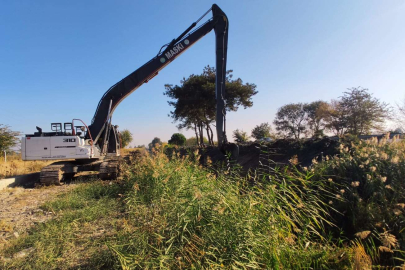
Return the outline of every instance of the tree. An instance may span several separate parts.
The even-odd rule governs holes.
[[[310,136],[315,137],[321,137],[324,135],[324,131],[326,124],[326,120],[328,119],[329,115],[329,105],[327,102],[321,101],[320,100],[307,104],[304,105],[304,110],[306,114],[306,117],[307,129],[310,134]]]
[[[259,125],[252,129],[252,137],[257,140],[259,140],[270,137],[274,137],[271,133],[271,126],[268,124],[270,123],[263,123]]]
[[[167,142],[170,144],[181,146],[182,146],[186,143],[186,139],[184,135],[180,133],[174,133],[171,137],[171,139]]]
[[[121,140],[122,148],[124,148],[129,145],[129,143],[133,140],[132,133],[128,130],[126,129],[121,132]]]
[[[326,111],[325,126],[326,129],[334,133],[334,135],[338,136],[342,136],[346,133],[347,129],[347,118],[346,111],[344,111],[340,101],[336,100],[332,100],[328,107]]]
[[[169,116],[173,118],[174,122],[178,122],[178,129],[194,129],[196,140],[198,145],[204,145],[203,137],[205,128],[209,144],[214,145],[214,140],[213,131],[210,125],[215,121],[216,113],[215,80],[215,68],[207,66],[200,75],[191,75],[186,79],[181,80],[181,85],[165,85],[165,95],[175,101],[168,101],[169,105],[174,107],[174,110],[170,112]],[[232,79],[232,70],[226,71],[226,94],[224,98],[226,102],[226,111],[237,111],[240,106],[247,108],[253,106],[252,97],[257,94],[256,88],[256,84],[245,83],[239,78],[235,80]]]
[[[233,132],[233,137],[237,143],[243,143],[248,141],[249,140],[249,136],[248,136],[247,132],[245,132],[242,130],[241,130],[238,129]]]
[[[340,99],[339,104],[342,115],[344,115],[347,132],[354,135],[360,135],[369,134],[372,129],[382,130],[382,125],[385,121],[385,120],[390,118],[390,109],[387,103],[381,102],[376,98],[372,98],[372,94],[368,93],[368,89],[358,87],[348,89]]]
[[[6,151],[10,151],[12,147],[14,147],[19,141],[20,140],[16,137],[20,135],[20,132],[14,131],[11,130],[9,126],[1,124],[0,125],[0,150],[1,152]]]
[[[302,136],[300,135],[305,134],[306,128],[306,113],[304,108],[307,104],[299,103],[293,103],[282,106],[279,110],[276,115],[274,122],[276,129],[280,134],[284,134],[288,137],[292,137],[297,140]]]
[[[152,141],[148,146],[151,151],[152,149],[152,148],[156,147],[157,144],[160,145],[162,144],[161,140],[159,139],[161,138],[155,137]]]

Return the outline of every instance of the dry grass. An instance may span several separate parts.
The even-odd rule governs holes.
[[[7,157],[7,162],[5,162],[4,157],[0,157],[0,179],[11,177],[18,175],[21,175],[30,173],[39,172],[43,167],[55,162],[54,160],[46,161],[23,161],[19,155],[14,155]]]
[[[145,149],[143,148],[123,148],[119,151],[121,151],[121,155],[124,156],[126,156],[130,154],[130,153],[135,151]]]

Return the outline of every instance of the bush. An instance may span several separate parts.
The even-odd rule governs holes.
[[[133,140],[132,133],[128,130],[126,129],[121,132],[121,142],[122,148],[124,148],[129,145],[129,143]]]
[[[391,264],[395,249],[405,249],[404,215],[405,207],[405,142],[396,141],[388,142],[388,135],[379,141],[375,138],[368,141],[360,141],[348,139],[345,144],[341,144],[340,154],[332,158],[326,156],[323,161],[318,164],[315,160],[311,170],[315,171],[318,178],[325,178],[335,183],[335,198],[329,202],[336,210],[343,214],[335,214],[336,225],[341,228],[347,237],[352,238],[356,235],[365,240],[369,238],[368,243],[372,245],[373,252],[377,251],[380,256],[372,256],[375,262]]]
[[[148,144],[148,148],[151,150],[155,147],[159,145],[162,145],[161,139],[157,137],[155,137],[152,141],[152,142]]]
[[[248,136],[247,132],[245,132],[242,130],[236,129],[233,133],[233,137],[235,141],[235,142],[240,143],[244,143],[248,141],[249,140],[249,136]]]

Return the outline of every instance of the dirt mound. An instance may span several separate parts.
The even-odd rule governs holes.
[[[244,144],[239,145],[239,155],[237,159],[237,163],[242,166],[243,170],[246,171],[257,168],[262,164],[273,166],[280,166],[288,164],[290,160],[295,156],[298,160],[298,164],[302,166],[309,166],[314,158],[320,160],[322,156],[335,156],[338,152],[339,141],[324,138],[322,139],[311,139],[303,141],[287,140],[288,139],[277,140],[273,142],[260,144],[256,143]],[[214,163],[227,161],[225,155],[216,147],[211,146],[204,148],[181,148],[179,151],[181,156],[192,156],[197,152],[201,157],[200,161],[203,165],[207,164],[208,157]]]

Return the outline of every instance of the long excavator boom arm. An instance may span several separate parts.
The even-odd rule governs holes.
[[[96,143],[106,129],[112,114],[119,104],[122,101],[144,83],[146,83],[155,76],[165,67],[194,44],[208,33],[214,29],[216,38],[216,88],[217,110],[216,121],[217,137],[219,146],[226,142],[225,126],[225,104],[224,100],[225,94],[225,84],[228,36],[228,20],[226,15],[218,6],[214,4],[211,9],[214,16],[192,32],[190,31],[202,17],[183,32],[179,37],[175,39],[161,52],[148,62],[111,87],[103,96],[100,101],[97,108],[91,124],[89,127],[91,135]]]

